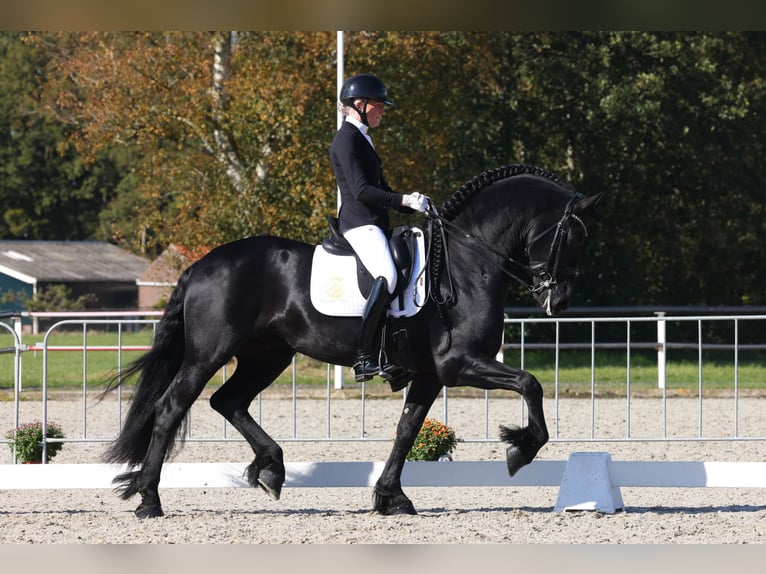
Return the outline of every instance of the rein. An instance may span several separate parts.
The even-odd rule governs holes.
[[[553,230],[554,234],[545,260],[526,265],[502,253],[477,236],[467,232],[452,222],[439,215],[431,202],[426,212],[431,234],[435,229],[441,234],[445,257],[445,265],[450,291],[442,301],[436,301],[441,304],[451,300],[453,288],[445,233],[457,239],[470,251],[485,262],[490,264],[512,279],[525,286],[532,293],[538,293],[545,289],[549,289],[557,284],[557,276],[559,269],[561,250],[568,232],[564,225],[572,218],[582,225],[587,238],[587,226],[573,211],[575,204],[585,197],[578,193],[569,200],[559,221],[533,237],[527,244],[526,249],[527,255],[531,246]],[[505,264],[498,264],[482,252],[471,247],[470,241],[479,243],[483,249],[490,252],[507,263],[510,263],[519,269],[520,273],[529,276],[529,281],[506,269]],[[430,258],[430,245],[428,255]]]

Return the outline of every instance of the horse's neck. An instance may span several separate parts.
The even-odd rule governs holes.
[[[466,209],[455,221],[456,226],[465,231],[467,235],[476,238],[474,248],[480,247],[489,252],[499,252],[506,258],[510,257],[516,259],[524,255],[526,232],[530,223],[537,214],[535,210],[527,208],[522,202],[517,205],[512,204],[504,207],[484,207],[480,209]]]

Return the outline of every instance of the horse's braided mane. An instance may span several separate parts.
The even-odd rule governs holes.
[[[519,175],[533,175],[543,177],[569,189],[573,189],[570,183],[551,172],[536,166],[519,164],[511,164],[484,172],[464,183],[443,205],[438,215],[450,221],[459,214],[471,198],[490,185],[504,179]]]
[[[484,172],[464,183],[442,206],[439,212],[440,217],[449,220],[454,219],[464,208],[469,201],[485,188],[496,182],[519,175],[533,175],[546,178],[563,187],[574,191],[573,186],[553,173],[536,166],[519,164],[511,164]],[[444,314],[443,306],[452,303],[452,293],[441,294],[441,273],[443,265],[445,247],[440,233],[432,233],[430,238],[432,243],[430,264],[431,276],[431,296],[437,304],[437,311],[447,330],[450,330],[449,318]]]

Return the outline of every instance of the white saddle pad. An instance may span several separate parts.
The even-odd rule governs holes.
[[[349,317],[361,317],[367,300],[362,295],[358,286],[355,256],[334,255],[326,251],[321,245],[317,245],[314,252],[312,266],[310,292],[311,302],[320,313],[330,316]],[[417,250],[414,254],[414,269],[410,282],[401,295],[393,299],[388,312],[389,317],[409,317],[415,315],[424,304],[426,295],[425,274],[421,272],[425,259],[425,243],[422,231],[416,228],[412,228],[415,233]]]

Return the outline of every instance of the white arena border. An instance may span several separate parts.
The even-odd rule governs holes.
[[[466,461],[432,462],[406,462],[402,476],[402,486],[445,486],[559,486],[566,463],[558,461],[537,461],[522,469],[513,477],[509,477],[505,463],[496,461]],[[86,489],[113,488],[112,479],[127,468],[122,465],[96,464],[51,464],[0,464],[0,489]],[[385,462],[299,462],[285,463],[286,473],[285,488],[304,487],[372,487],[382,472]],[[171,463],[163,464],[160,488],[177,488],[250,487],[244,475],[248,463]]]
[[[519,486],[560,487],[554,511],[593,510],[609,513],[624,509],[619,487],[668,487],[697,488],[701,487],[766,488],[766,462],[629,461],[612,461],[609,453],[597,452],[571,453],[568,461],[536,461],[518,471],[514,477],[509,476],[504,461],[482,461],[406,462],[402,476],[402,487],[492,487]],[[9,464],[0,465],[0,490],[23,489],[113,489],[112,479],[126,468],[121,465],[95,464],[54,464],[41,465]],[[384,462],[294,462],[285,464],[286,472],[285,488],[310,487],[373,487],[384,467]],[[159,488],[180,488],[249,487],[244,475],[247,463],[165,463]]]

